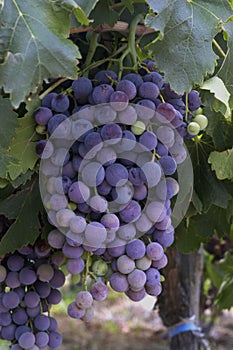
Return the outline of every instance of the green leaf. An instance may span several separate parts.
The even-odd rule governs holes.
[[[131,14],[135,11],[134,10],[133,1],[131,0],[122,0],[122,3],[127,7]]]
[[[9,166],[17,166],[17,162],[13,157],[6,153],[6,150],[4,149],[0,146],[0,178],[5,179],[6,179],[7,175],[7,171]]]
[[[220,268],[226,275],[227,273],[232,275],[233,278],[233,257],[231,253],[229,252],[227,252],[224,257],[225,258],[220,261]]]
[[[38,178],[35,179],[29,183],[20,191],[15,194],[10,195],[8,198],[4,199],[0,202],[0,213],[4,215],[10,219],[15,219],[14,223],[10,227],[9,229],[0,242],[0,256],[10,252],[14,252],[15,250],[20,248],[25,245],[34,242],[38,236],[40,232],[40,223],[38,213],[44,210],[40,196],[38,181]]]
[[[94,19],[93,26],[95,28],[99,26],[100,25],[108,25],[112,27],[113,27],[116,22],[119,18],[119,14],[110,7],[110,3],[109,0],[100,0],[97,4],[93,11],[91,12],[90,17]]]
[[[223,82],[219,77],[215,76],[205,81],[200,87],[200,88],[204,90],[208,90],[212,93],[213,93],[216,99],[220,101],[224,104],[226,108],[225,117],[228,118],[231,116],[231,110],[229,104],[229,102],[230,94]]]
[[[8,167],[8,173],[11,180],[15,180],[19,176],[26,173],[28,169],[33,170],[36,163],[38,159],[38,157],[35,151],[35,138],[36,140],[35,123],[34,118],[28,115],[24,117],[19,119],[19,126],[16,130],[16,135],[12,142],[8,155],[12,157],[17,160],[16,164],[11,163]]]
[[[233,149],[229,149],[222,152],[213,151],[210,154],[208,161],[211,165],[211,169],[216,172],[216,175],[219,180],[223,180],[227,179],[232,180],[233,178]]]
[[[204,114],[207,116],[208,120],[208,125],[206,131],[207,134],[212,138],[214,145],[215,150],[219,151],[223,151],[227,149],[232,147],[233,131],[233,124],[228,122],[220,113],[216,113],[209,108],[204,108]],[[206,92],[206,94],[210,95],[212,94],[210,94]],[[210,100],[210,104],[211,106],[211,102]]]
[[[18,125],[18,122],[17,115],[13,110],[10,102],[9,99],[1,97],[0,95],[0,146],[3,148],[7,148],[11,144],[12,138],[13,138],[15,134],[15,130]]]
[[[227,53],[221,68],[218,74],[222,80],[223,80],[226,87],[231,94],[230,105],[232,110],[233,108],[233,72],[232,68],[233,56],[233,23],[231,22],[230,22],[225,25],[224,24],[224,28],[227,32],[228,36],[228,42],[227,40],[228,48]]]
[[[228,276],[223,282],[219,290],[215,300],[215,304],[217,304],[220,308],[221,309],[230,309],[233,305],[233,292],[232,294],[233,286],[233,278],[232,276]]]
[[[208,255],[208,258],[205,264],[206,272],[208,276],[211,280],[213,284],[216,288],[219,288],[223,280],[223,273],[220,269],[218,265],[217,267],[213,262],[214,255]]]
[[[14,180],[12,180],[10,181],[11,185],[15,188],[17,188],[22,185],[25,185],[27,181],[31,179],[34,173],[34,171],[30,170],[28,170],[25,174],[21,174]]]
[[[170,82],[173,89],[180,94],[191,89],[194,84],[202,84],[204,77],[207,73],[213,73],[217,57],[214,53],[212,47],[212,41],[219,29],[218,25],[232,16],[232,11],[228,0],[192,0],[188,1],[180,0],[170,0],[162,1],[146,0],[154,13],[148,14],[145,21],[146,25],[160,32],[159,39],[152,43],[150,47],[154,56],[157,66],[165,75],[165,80]]]
[[[75,15],[77,19],[80,23],[85,24],[87,25],[89,22],[88,17],[98,2],[100,0],[74,0],[76,4],[77,4],[79,8],[83,13],[86,18],[86,21],[84,22],[83,23],[81,18],[79,18],[78,11],[76,15],[76,12]]]
[[[199,249],[200,245],[202,242],[202,238],[196,234],[195,230],[190,229],[187,225],[186,221],[184,219],[176,229],[175,233],[176,239],[176,246],[180,252],[185,253],[189,253]]]
[[[2,42],[2,52],[0,70],[0,85],[4,88],[5,92],[10,93],[13,106],[18,107],[21,101],[32,92],[36,91],[38,86],[42,81],[52,77],[64,76],[70,78],[75,78],[77,70],[76,66],[77,62],[76,58],[81,57],[78,48],[68,39],[70,24],[70,11],[64,9],[62,6],[58,7],[53,1],[43,0],[32,1],[28,0],[6,0],[1,13],[0,42]]]

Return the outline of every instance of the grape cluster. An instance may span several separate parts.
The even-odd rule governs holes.
[[[65,283],[65,277],[63,273],[52,261],[52,252],[50,246],[44,240],[38,240],[34,246],[28,245],[11,254],[6,255],[1,261],[0,268],[0,329],[1,339],[11,341],[11,350],[30,349],[37,350],[44,349],[48,346],[52,349],[59,347],[62,341],[62,337],[57,331],[58,323],[49,313],[52,305],[58,304],[61,300],[61,293],[58,289]]]
[[[37,124],[36,131],[47,137],[37,142],[36,151],[41,160],[40,178],[43,189],[41,191],[43,202],[48,214],[48,221],[56,227],[48,234],[47,241],[37,241],[34,246],[28,246],[3,258],[0,267],[1,296],[0,301],[1,316],[0,320],[1,338],[11,341],[13,349],[42,349],[48,346],[55,348],[62,344],[55,320],[49,316],[50,306],[61,301],[60,287],[66,282],[61,267],[77,282],[82,281],[84,290],[78,291],[75,299],[68,307],[67,311],[70,317],[90,322],[94,315],[93,302],[104,300],[108,294],[108,282],[113,290],[125,293],[131,300],[138,301],[143,299],[146,294],[157,296],[162,292],[160,270],[168,264],[165,250],[174,242],[174,228],[172,224],[172,198],[179,192],[179,186],[175,178],[178,165],[185,161],[187,154],[183,141],[184,137],[192,138],[207,126],[206,117],[201,114],[201,103],[198,93],[194,90],[187,95],[181,96],[175,93],[154,68],[154,62],[147,60],[140,74],[132,73],[126,74],[119,82],[116,73],[110,70],[101,70],[92,79],[81,77],[72,82],[72,94],[51,92],[43,98],[41,106],[33,113]]]
[[[205,250],[210,254],[214,256],[214,257],[213,261],[215,262],[220,260],[223,259],[226,252],[233,252],[232,247],[233,249],[232,243],[229,237],[222,237],[212,236],[205,245]]]

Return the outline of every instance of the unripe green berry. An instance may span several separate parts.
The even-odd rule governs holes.
[[[194,122],[190,122],[188,125],[187,130],[189,134],[193,135],[197,135],[199,133],[200,129],[200,127],[198,123]]]
[[[204,130],[207,126],[208,124],[208,120],[206,116],[202,114],[198,114],[198,116],[197,114],[193,120],[193,122],[197,122],[195,123],[199,124],[200,128],[200,130]]]

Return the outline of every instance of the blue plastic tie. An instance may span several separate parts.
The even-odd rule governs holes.
[[[171,338],[183,332],[192,331],[200,331],[200,328],[192,322],[186,322],[181,324],[180,324],[170,329],[168,333],[170,338]]]

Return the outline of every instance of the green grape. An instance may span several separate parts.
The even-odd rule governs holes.
[[[197,135],[199,133],[200,129],[200,127],[198,123],[194,122],[190,122],[187,128],[187,130],[189,133],[189,134],[193,135]]]
[[[136,123],[131,126],[131,131],[136,135],[140,135],[145,131],[145,127],[146,128],[144,123],[140,121],[137,121]]]
[[[107,273],[108,269],[108,267],[107,263],[101,260],[98,260],[94,262],[92,266],[92,270],[95,275],[99,277],[103,276]]]
[[[200,130],[204,130],[207,126],[208,124],[208,120],[206,116],[202,114],[198,114],[198,116],[197,114],[193,120],[193,122],[197,123],[200,127]]]
[[[195,116],[203,113],[203,111],[202,107],[200,107],[193,112]]]

